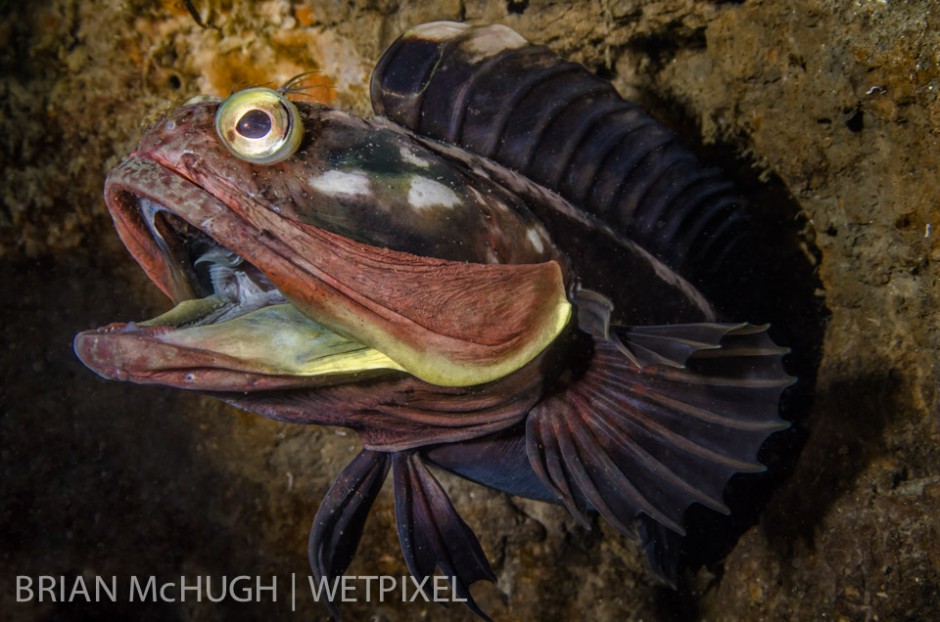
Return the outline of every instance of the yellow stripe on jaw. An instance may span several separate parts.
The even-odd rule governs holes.
[[[407,358],[400,364],[377,349],[343,337],[327,329],[288,303],[265,307],[223,322],[176,329],[155,335],[156,339],[164,343],[194,350],[215,353],[240,360],[242,371],[250,370],[262,374],[318,377],[378,370],[405,371],[429,383],[444,386],[468,386],[492,381],[516,371],[549,345],[566,326],[571,314],[571,304],[562,298],[555,308],[540,339],[528,344],[516,357],[484,368],[442,361],[432,354]],[[173,310],[160,317],[166,319],[181,314]],[[152,320],[146,323],[149,327],[165,323]],[[193,301],[187,301],[178,306],[192,306]]]
[[[459,361],[442,356],[437,352],[405,350],[397,354],[402,369],[422,380],[434,385],[455,387],[472,386],[494,381],[504,377],[518,370],[530,362],[555,341],[569,323],[572,315],[572,305],[562,296],[555,301],[554,306],[546,312],[536,337],[522,344],[507,357],[486,365],[475,365],[468,361]],[[376,345],[392,349],[393,345],[381,340]]]
[[[335,334],[309,318],[288,303],[263,308],[224,322],[169,331],[156,337],[162,342],[182,347],[214,352],[240,360],[260,373],[311,377],[351,373],[378,369],[403,370],[399,365],[377,350]]]

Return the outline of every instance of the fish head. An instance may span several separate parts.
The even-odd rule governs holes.
[[[533,360],[561,334],[571,316],[563,263],[542,226],[522,202],[485,177],[454,166],[405,131],[386,123],[368,121],[316,104],[293,103],[270,89],[250,89],[233,97],[260,90],[291,107],[285,114],[247,102],[227,121],[224,113],[231,100],[200,100],[170,113],[144,136],[136,150],[108,175],[104,196],[120,238],[150,278],[177,306],[150,321],[114,324],[77,335],[74,350],[87,366],[104,377],[211,391],[242,391],[346,383],[391,374],[405,374],[436,386],[474,386],[506,377]],[[272,155],[262,148],[250,153],[230,139],[260,136],[268,130],[281,134],[282,152]]]

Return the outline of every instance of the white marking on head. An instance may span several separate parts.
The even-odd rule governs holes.
[[[409,30],[405,35],[406,38],[418,38],[431,41],[443,41],[451,39],[459,35],[471,27],[460,22],[442,21],[436,21],[417,26]]]
[[[412,176],[408,196],[408,201],[411,206],[418,209],[423,209],[433,207],[440,207],[451,208],[460,204],[460,199],[452,189],[436,181],[421,176]]]
[[[312,187],[324,194],[331,196],[370,196],[372,192],[370,179],[366,173],[361,171],[347,172],[336,170],[330,170],[319,176],[311,178],[309,182]]]
[[[505,50],[520,48],[528,45],[528,41],[509,27],[497,24],[485,27],[478,27],[461,45],[462,49],[472,63],[491,57]],[[404,36],[408,39],[419,39],[436,42],[442,42],[456,39],[467,32],[471,28],[465,24],[453,22],[442,21],[424,24],[411,29]]]
[[[537,228],[533,227],[527,231],[526,237],[529,242],[537,253],[542,253],[544,249],[544,245],[541,233]]]
[[[417,156],[410,150],[404,146],[400,146],[399,150],[403,161],[422,168],[426,168],[430,166],[430,162]]]
[[[489,172],[482,167],[478,165],[471,166],[471,171],[477,176],[482,177],[486,179],[491,179]]]

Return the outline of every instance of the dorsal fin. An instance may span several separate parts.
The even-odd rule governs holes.
[[[459,146],[516,171],[602,219],[696,285],[723,269],[726,259],[748,242],[751,228],[743,200],[716,170],[702,167],[695,156],[678,142],[677,138],[636,105],[622,99],[611,85],[580,66],[563,60],[543,46],[534,46],[506,26],[471,27],[438,21],[409,30],[388,48],[373,73],[371,92],[374,111],[422,135]]]

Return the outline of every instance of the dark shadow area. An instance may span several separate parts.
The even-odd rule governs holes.
[[[791,427],[770,437],[760,451],[759,460],[769,468],[764,474],[735,476],[725,491],[725,500],[733,513],[726,517],[694,504],[686,514],[687,537],[682,546],[686,566],[691,569],[718,562],[732,549],[739,536],[759,519],[775,490],[794,472],[806,440],[813,423],[807,419],[814,400],[816,377],[821,359],[825,326],[829,316],[817,270],[820,260],[814,233],[796,200],[776,174],[763,174],[749,161],[737,155],[746,151],[746,137],[741,137],[741,144],[702,144],[695,117],[675,101],[664,100],[645,92],[640,103],[678,136],[704,165],[720,168],[745,200],[751,219],[751,236],[722,264],[722,270],[697,285],[728,319],[771,324],[770,333],[775,343],[791,349],[784,359],[785,369],[798,381],[784,393],[781,403],[781,416],[791,423]]]
[[[778,179],[759,182],[750,168],[724,166],[750,203],[757,233],[747,255],[742,255],[738,272],[728,271],[718,280],[703,288],[729,317],[771,326],[770,333],[775,343],[791,349],[784,359],[786,371],[798,380],[781,398],[781,416],[791,423],[791,427],[770,437],[759,452],[759,460],[769,468],[760,475],[739,475],[732,480],[725,492],[725,499],[732,512],[730,517],[721,516],[700,506],[693,506],[687,514],[689,533],[686,552],[691,566],[713,562],[727,554],[740,534],[758,521],[761,512],[777,486],[792,473],[797,464],[810,429],[816,425],[807,418],[813,404],[818,367],[822,357],[822,345],[828,312],[820,295],[822,287],[816,272],[818,253],[810,240],[802,237],[805,221],[794,202]]]
[[[798,465],[789,479],[769,504],[763,516],[763,527],[769,540],[783,558],[789,558],[797,542],[813,547],[816,528],[842,495],[852,488],[859,474],[885,450],[883,433],[894,413],[905,412],[901,402],[903,391],[899,377],[889,369],[882,374],[845,378],[821,389],[814,410],[819,416],[812,423],[812,429]]]
[[[660,587],[655,590],[653,603],[655,609],[656,619],[662,622],[685,622],[699,618],[699,610],[697,602],[693,594],[686,590],[677,591],[666,587]]]
[[[264,548],[266,519],[256,504],[270,493],[259,483],[237,478],[217,465],[204,448],[231,434],[232,414],[220,408],[206,412],[197,396],[169,390],[103,381],[84,368],[71,351],[75,331],[121,317],[138,303],[124,262],[109,263],[109,254],[98,247],[96,253],[70,255],[63,262],[0,264],[0,277],[16,298],[5,303],[0,311],[4,361],[0,395],[0,576],[6,620],[90,620],[113,619],[168,620],[192,619],[194,602],[129,602],[130,577],[156,577],[157,585],[205,576],[265,575],[306,570],[303,545],[306,524],[299,525],[296,544],[282,551]],[[94,586],[94,577],[117,578],[116,602],[85,602],[80,594],[71,602],[38,601],[15,603],[16,576],[66,578],[66,596],[79,576]],[[285,602],[240,603],[228,598],[211,606],[210,619],[244,620],[286,615]]]
[[[646,59],[650,64],[648,70],[652,73],[657,73],[673,60],[680,50],[705,49],[707,44],[706,37],[706,29],[702,27],[691,30],[685,27],[679,20],[668,24],[661,30],[649,35],[632,37],[628,47],[631,53]]]
[[[99,622],[104,619],[117,620],[134,620],[138,622],[183,622],[187,618],[178,605],[170,603],[137,603],[133,604],[121,603],[110,604],[62,602],[52,604],[46,614],[36,618],[37,622]]]

